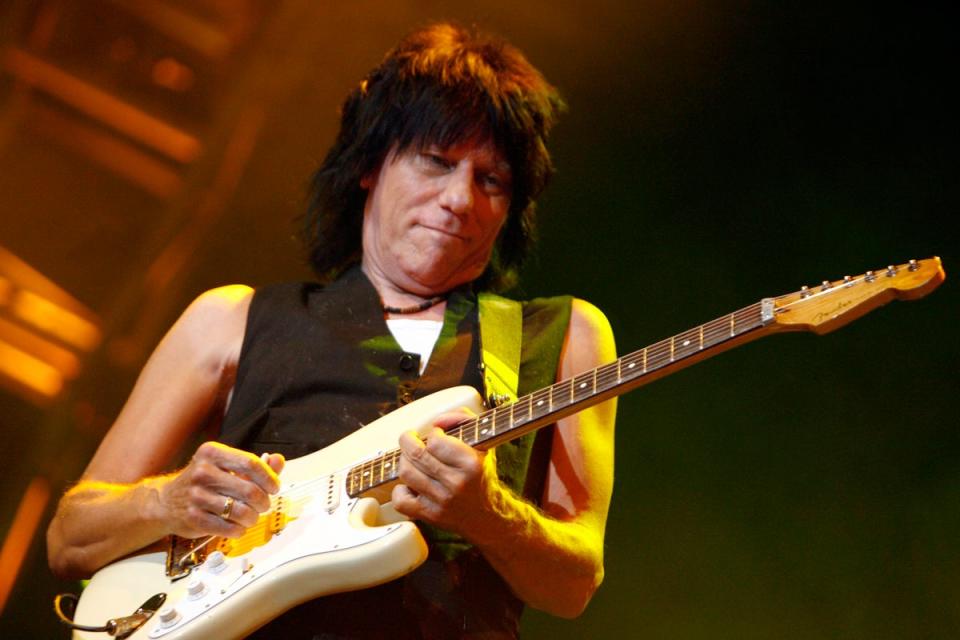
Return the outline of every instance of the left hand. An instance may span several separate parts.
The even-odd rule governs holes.
[[[406,516],[461,534],[475,542],[481,537],[483,526],[494,512],[495,496],[503,490],[496,473],[495,451],[479,451],[459,440],[445,434],[443,429],[463,421],[463,413],[449,413],[439,417],[425,438],[412,431],[402,434],[399,441],[402,454],[399,470],[400,483],[395,486],[392,493],[392,502],[395,509]]]

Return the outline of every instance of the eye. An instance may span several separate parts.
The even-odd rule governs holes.
[[[436,153],[425,152],[420,154],[421,158],[428,166],[440,169],[449,169],[452,165],[446,158]]]
[[[481,179],[481,183],[485,191],[492,194],[499,195],[509,191],[509,179],[498,173],[487,173],[482,175]]]

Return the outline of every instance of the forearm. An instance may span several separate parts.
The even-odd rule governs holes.
[[[47,533],[48,558],[52,571],[62,577],[86,577],[110,562],[153,543],[169,533],[162,518],[157,517],[159,488],[167,481],[166,475],[144,479],[134,484],[120,484],[90,481],[82,481],[63,496]]]
[[[473,542],[519,598],[531,606],[557,616],[572,618],[581,614],[604,577],[603,558],[603,526],[591,526],[580,520],[561,521],[550,517],[504,488],[498,492],[492,503],[493,511],[487,521],[489,525]]]

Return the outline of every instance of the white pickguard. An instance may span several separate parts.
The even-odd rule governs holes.
[[[189,576],[173,582],[165,574],[166,552],[145,553],[118,561],[96,572],[82,595],[74,619],[78,624],[103,625],[109,619],[130,615],[152,595],[167,593],[166,605],[176,612],[166,623],[157,614],[130,639],[198,640],[209,638],[234,638],[244,636],[299,603],[325,595],[364,588],[387,582],[411,571],[426,559],[427,548],[415,524],[405,520],[387,504],[382,505],[372,498],[351,498],[346,492],[344,480],[347,469],[396,447],[400,433],[428,428],[437,415],[464,407],[479,413],[483,402],[474,388],[461,386],[439,392],[398,409],[323,450],[288,462],[281,476],[280,498],[289,501],[292,515],[280,532],[244,554],[227,558],[225,565],[216,570],[205,564],[195,568]],[[106,634],[76,631],[74,639],[102,640]]]

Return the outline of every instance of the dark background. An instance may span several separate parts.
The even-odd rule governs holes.
[[[511,40],[561,89],[571,107],[553,136],[557,177],[541,201],[542,243],[518,295],[576,294],[606,311],[623,354],[766,297],[915,258],[941,255],[949,280],[924,301],[890,305],[829,336],[784,335],[748,345],[621,398],[618,423],[616,484],[606,543],[606,581],[583,616],[572,623],[528,611],[523,627],[527,638],[950,638],[960,632],[960,458],[957,315],[960,299],[950,274],[957,264],[956,105],[948,96],[957,61],[956,31],[946,12],[912,3],[885,5],[847,3],[491,2],[471,4],[359,2],[333,9],[308,3],[244,3],[253,27],[230,72],[223,63],[194,105],[140,94],[144,108],[197,133],[210,152],[182,170],[184,187],[172,195],[147,197],[53,141],[33,143],[42,131],[13,116],[17,91],[7,79],[0,145],[0,243],[51,277],[103,318],[104,342],[64,397],[42,410],[10,393],[0,401],[0,430],[9,446],[0,525],[7,526],[28,478],[46,474],[57,491],[80,472],[154,342],[190,299],[209,286],[307,277],[292,233],[307,177],[333,137],[339,100],[404,32],[429,20],[448,18],[478,24]],[[0,621],[3,637],[59,637],[48,604],[55,591],[77,587],[48,578],[39,534]],[[91,2],[96,20],[65,12],[60,46],[45,49],[63,66],[102,71],[95,43],[114,39],[125,23],[110,21],[121,3]],[[250,104],[258,105],[257,134],[216,215],[196,222],[200,203],[237,149],[229,145]],[[13,2],[4,12],[4,43],[22,43],[41,2]],[[150,276],[155,257],[180,246],[184,257],[159,286]],[[138,93],[107,72],[87,71],[89,80],[130,98]],[[231,13],[207,1],[208,17]]]

